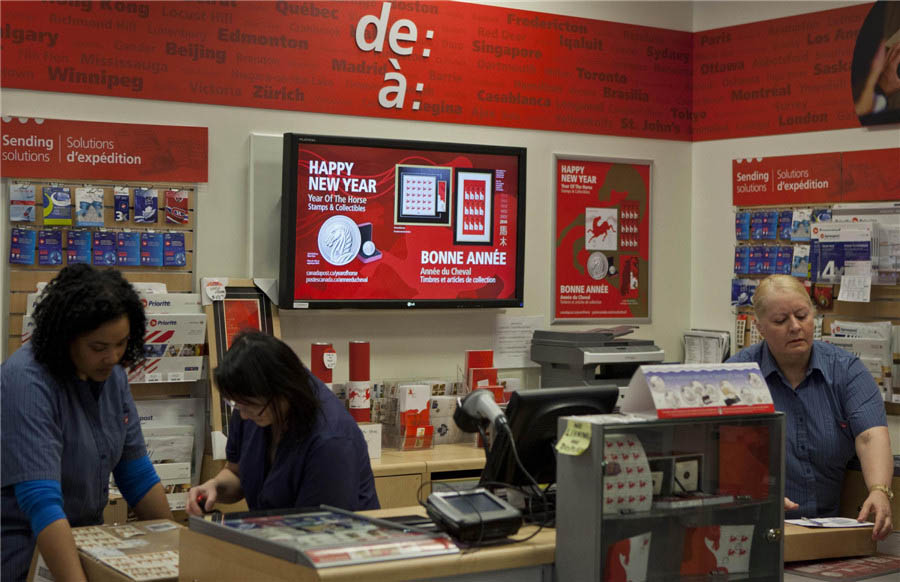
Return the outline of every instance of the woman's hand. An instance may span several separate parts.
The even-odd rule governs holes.
[[[799,509],[799,505],[788,498],[786,496],[784,499],[784,511],[793,511]]]
[[[892,529],[892,513],[890,501],[884,492],[877,490],[873,490],[869,494],[862,506],[861,510],[857,518],[858,521],[866,521],[873,513],[875,517],[871,520],[875,524],[873,529],[872,540],[881,540],[891,533]]]
[[[212,510],[216,503],[217,499],[217,489],[215,479],[212,479],[200,485],[193,487],[189,490],[186,508],[186,512],[191,515],[200,516]]]

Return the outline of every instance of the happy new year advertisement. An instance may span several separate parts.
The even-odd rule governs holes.
[[[470,300],[515,299],[516,255],[519,240],[517,210],[519,191],[516,156],[319,144],[300,144],[298,158],[295,271],[295,300]]]
[[[554,292],[555,320],[596,319],[649,319],[649,261],[650,165],[646,163],[617,163],[557,157],[556,184],[555,279]]]

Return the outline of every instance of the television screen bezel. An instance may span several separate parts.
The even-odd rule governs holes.
[[[283,137],[283,153],[278,303],[281,309],[354,309],[493,308],[524,307],[524,281],[527,148],[523,147],[408,140],[399,139],[320,135],[286,132]],[[362,300],[347,299],[331,300],[302,300],[294,298],[295,282],[296,253],[298,153],[300,144],[319,144],[462,153],[515,156],[518,160],[516,203],[516,253],[515,292],[513,297],[498,299],[459,299],[455,298],[419,300],[411,299],[392,299]]]

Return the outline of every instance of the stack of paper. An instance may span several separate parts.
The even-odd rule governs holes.
[[[726,331],[693,329],[684,333],[683,337],[685,358],[684,364],[722,363],[730,354],[730,333]]]

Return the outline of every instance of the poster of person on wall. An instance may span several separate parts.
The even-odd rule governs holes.
[[[647,161],[618,161],[556,155],[556,201],[554,271],[554,322],[576,322],[580,320],[626,320],[632,322],[649,322],[650,177],[651,163]]]

